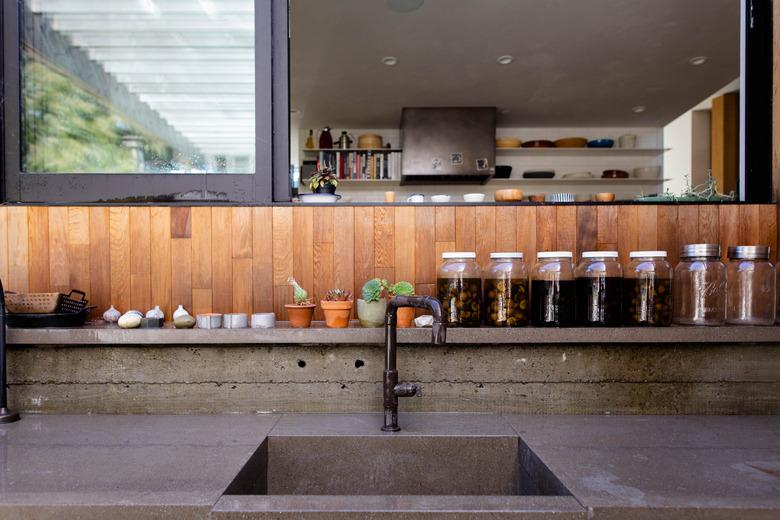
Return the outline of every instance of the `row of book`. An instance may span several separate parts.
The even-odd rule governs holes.
[[[339,179],[364,180],[396,180],[401,178],[401,170],[402,152],[387,152],[367,151],[363,152],[349,151],[319,151],[318,168],[331,167],[336,171]]]

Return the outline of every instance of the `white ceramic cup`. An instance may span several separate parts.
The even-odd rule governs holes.
[[[276,318],[275,313],[272,312],[268,313],[256,313],[252,315],[251,320],[251,327],[254,329],[266,329],[275,327]]]
[[[469,193],[463,195],[463,200],[466,202],[482,202],[484,201],[486,197],[484,193]]]
[[[431,201],[435,203],[446,203],[450,201],[452,196],[448,195],[434,195],[432,196],[431,197]]]
[[[407,197],[407,202],[414,203],[421,203],[425,201],[425,196],[422,194],[413,194]]]
[[[625,134],[618,137],[619,148],[635,148],[636,146],[637,136],[632,134]]]

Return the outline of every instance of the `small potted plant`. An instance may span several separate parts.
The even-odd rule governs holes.
[[[310,327],[314,310],[316,306],[309,297],[307,291],[302,288],[293,277],[289,277],[288,282],[293,288],[293,304],[285,304],[291,326],[295,328],[306,328]]]
[[[383,296],[383,293],[387,285],[387,281],[376,278],[366,282],[362,288],[362,299],[358,299],[358,319],[363,327],[369,327],[374,328],[383,327],[387,301]]]
[[[316,170],[308,180],[309,187],[313,193],[334,194],[338,185],[337,177],[333,168],[325,167]]]
[[[390,286],[389,286],[387,291],[391,298],[398,296],[410,296],[414,295],[414,287],[410,282],[404,281],[400,281]],[[410,328],[415,315],[415,309],[411,307],[401,307],[397,309],[397,327],[402,328]]]
[[[327,327],[336,328],[344,328],[348,327],[351,313],[353,306],[353,300],[351,291],[342,289],[332,289],[327,292],[320,305],[323,310]]]

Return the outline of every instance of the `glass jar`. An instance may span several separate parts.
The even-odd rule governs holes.
[[[526,325],[528,321],[529,304],[528,299],[528,272],[521,252],[500,252],[490,254],[491,261],[486,268],[484,279],[484,320],[486,325],[502,327],[514,327]]]
[[[444,318],[448,326],[478,327],[481,323],[481,311],[482,289],[481,271],[476,261],[476,252],[446,252],[441,255],[443,260],[438,270],[437,277],[437,296],[443,307]]]
[[[582,259],[575,271],[576,287],[576,308],[575,312],[577,324],[584,326],[617,326],[621,324],[622,277],[622,268],[618,260],[618,251],[589,251],[582,253]]]
[[[623,321],[626,325],[637,326],[670,326],[672,321],[672,267],[666,259],[667,255],[666,251],[635,251],[629,253],[629,260],[624,269],[622,308]]]
[[[575,324],[575,285],[571,252],[539,252],[531,277],[531,320],[533,325],[538,326],[558,327],[571,326]]]
[[[728,251],[729,262],[727,266],[727,323],[741,325],[772,325],[775,320],[776,290],[776,270],[769,260],[769,246],[729,246]]]
[[[681,259],[674,271],[674,323],[686,325],[698,325],[715,326],[724,324],[726,317],[726,267],[720,259],[720,246],[716,244],[689,244],[682,247],[680,254]]]

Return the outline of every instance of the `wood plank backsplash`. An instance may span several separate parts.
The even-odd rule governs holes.
[[[492,251],[524,251],[530,263],[539,250],[617,249],[624,261],[631,249],[666,249],[676,263],[680,244],[695,242],[720,242],[723,248],[737,244],[770,244],[774,258],[778,242],[778,209],[777,205],[721,205],[418,206],[250,207],[44,207],[0,206],[0,274],[7,291],[66,291],[72,287],[84,290],[101,312],[111,304],[123,311],[134,308],[144,311],[159,304],[168,315],[180,303],[193,312],[259,312],[272,310],[284,318],[283,305],[293,298],[286,279],[292,274],[317,300],[330,288],[338,286],[358,293],[364,281],[373,277],[412,281],[420,294],[433,294],[440,253],[455,250],[475,250],[483,265]]]

